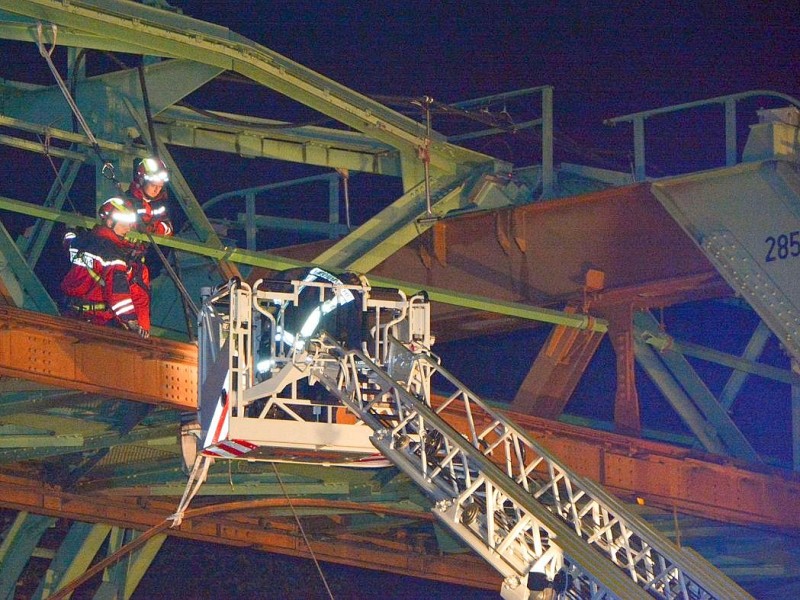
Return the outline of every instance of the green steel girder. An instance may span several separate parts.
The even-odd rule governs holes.
[[[59,311],[56,304],[52,299],[19,250],[4,225],[0,222],[0,266],[6,264],[7,269],[0,269],[0,275],[7,287],[18,282],[19,286],[23,291],[23,299],[21,307],[52,315],[58,315]],[[13,277],[16,281],[5,282],[8,277]]]
[[[456,173],[461,166],[493,162],[490,157],[445,142],[440,134],[428,135],[425,126],[302,66],[275,52],[222,28],[188,17],[154,9],[135,3],[116,0],[82,0],[65,3],[58,0],[0,0],[0,9],[74,30],[121,40],[123,45],[131,43],[147,48],[147,54],[187,59],[236,72],[391,146],[410,156],[415,156],[420,148],[429,145],[431,166],[449,173]]]
[[[372,269],[409,242],[434,225],[436,220],[450,210],[459,206],[462,201],[462,193],[467,183],[467,178],[453,178],[441,173],[433,173],[430,180],[430,189],[426,190],[425,182],[420,183],[406,192],[403,196],[338,242],[316,257],[312,262],[336,270],[350,270],[367,273]],[[431,215],[427,214],[427,192],[431,195]]]
[[[384,278],[370,277],[369,280],[372,284],[402,289],[406,294],[414,294],[424,289],[431,301],[529,320],[603,333],[608,332],[608,321],[588,315],[569,313],[521,303],[508,301],[472,294],[468,294],[450,290]]]
[[[364,533],[373,532],[377,534],[394,529],[412,526],[420,521],[402,517],[396,517],[385,515],[377,515],[361,513],[357,513],[349,515],[345,523],[330,522],[327,526],[323,525],[317,525],[314,529],[315,536],[321,536]],[[466,552],[466,546],[464,548]]]
[[[17,514],[14,522],[8,530],[3,533],[3,540],[0,546],[0,600],[14,600],[18,580],[25,569],[44,532],[55,523],[56,519],[52,517],[32,514],[22,511]]]
[[[468,294],[424,286],[431,300],[448,304],[509,316],[601,332],[607,331],[607,324],[605,320],[592,318],[587,315],[576,315],[515,302],[508,302],[474,294]],[[284,270],[296,267],[308,266],[307,263],[270,254],[233,248],[215,248],[199,242],[187,240],[176,237],[166,238],[159,236],[153,236],[159,245],[198,255],[271,270]],[[8,210],[37,217],[63,222],[73,227],[91,228],[95,223],[95,219],[76,214],[62,213],[56,210],[0,196],[0,210]],[[400,281],[384,278],[375,277],[370,279],[373,284],[398,288],[408,293],[417,293],[420,289],[420,284]],[[131,236],[135,239],[146,241],[139,233]]]
[[[76,160],[67,160],[61,163],[58,175],[52,186],[43,205],[60,210],[62,209],[81,166],[82,161]],[[34,269],[52,231],[54,222],[40,219],[35,224],[31,232],[19,237],[16,242],[21,253],[26,256],[27,262]]]
[[[137,429],[124,435],[116,433],[105,433],[94,435],[52,435],[52,441],[42,439],[36,444],[8,444],[0,442],[0,460],[0,464],[9,463],[25,459],[39,459],[110,448],[116,446],[150,443],[166,442],[177,444],[178,426],[177,420],[174,424]]]
[[[280,480],[295,493],[337,495],[348,496],[373,500],[378,497],[397,500],[397,483],[382,481],[386,474],[357,469],[320,469],[316,466],[297,464],[280,464]],[[95,473],[93,479],[80,482],[76,487],[82,491],[113,490],[125,494],[141,492],[143,487],[147,487],[147,494],[152,496],[173,495],[180,496],[185,489],[186,477],[179,467],[178,455],[169,463],[152,461],[147,469],[142,463],[134,466],[115,466],[112,472],[106,472],[101,475]],[[274,472],[265,465],[259,469],[257,464],[238,461],[220,461],[218,468],[212,469],[208,476],[208,483],[224,489],[225,496],[253,492],[283,495]],[[200,494],[206,493],[201,487]]]
[[[392,207],[338,245],[334,255],[319,261],[366,271],[427,228],[418,221],[419,216],[431,216],[421,209],[423,169],[420,151],[426,149],[432,174],[430,192],[444,194],[433,202],[437,214],[442,214],[461,202],[460,192],[448,187],[481,164],[483,170],[496,164],[490,157],[446,143],[443,137],[420,124],[225,29],[173,14],[130,3],[87,1],[67,4],[45,0],[14,2],[0,1],[0,7],[12,13],[58,25],[63,30],[77,30],[126,42],[135,38],[136,45],[148,48],[148,54],[186,59],[211,68],[214,75],[224,69],[236,71],[265,86],[319,111],[364,134],[362,139],[346,132],[325,132],[321,129],[307,130],[303,135],[313,135],[311,141],[306,140],[299,155],[305,161],[339,168],[377,170],[402,175],[404,189],[412,190]],[[132,69],[83,81],[80,95],[96,105],[109,105],[116,118],[116,136],[122,137],[125,121],[120,119],[119,101],[108,98],[108,89],[120,90],[119,96],[143,137],[149,134],[141,109],[141,91]],[[222,251],[223,247],[172,160],[166,160],[173,173],[172,187],[202,242]],[[181,73],[185,61],[170,61],[146,67],[157,112],[185,94],[170,89],[159,97],[159,77],[172,69]],[[236,144],[246,154],[263,155],[263,141],[245,131],[244,136],[236,135]],[[370,156],[347,155],[332,146],[348,138],[369,150]],[[35,90],[26,95],[52,98],[57,88]],[[26,115],[38,115],[36,102],[20,98],[30,110]],[[168,158],[163,139],[151,140],[162,155]],[[399,157],[382,160],[387,165],[376,167],[375,155]],[[214,76],[199,66],[201,76],[198,85]],[[228,276],[239,275],[231,263],[225,262]],[[364,252],[365,244],[370,256],[356,260],[356,253]],[[399,223],[385,223],[386,217],[399,217]],[[108,195],[108,190],[98,190],[99,197]],[[109,185],[98,177],[98,187]],[[93,87],[99,91],[87,93]]]
[[[165,163],[171,175],[170,180],[170,186],[175,193],[175,197],[180,204],[201,241],[207,246],[219,249],[225,249],[224,245],[215,231],[204,211],[165,145],[159,140],[150,140],[152,146],[156,148],[158,155]],[[226,277],[232,277],[241,276],[235,264],[223,257],[220,261],[220,266],[225,273]],[[136,118],[143,136],[149,139],[149,135],[144,116],[132,110],[132,115]],[[141,241],[150,241],[147,237]]]
[[[787,370],[755,362],[768,338],[771,334],[765,324],[761,323],[751,338],[751,343],[755,342],[755,346],[748,345],[748,349],[742,357],[736,356],[689,342],[677,340],[659,330],[653,330],[639,327],[635,328],[636,334],[641,340],[661,351],[668,350],[673,350],[686,356],[690,356],[729,367],[743,374],[750,374],[800,387],[800,375]],[[725,408],[730,408],[732,401],[724,403]]]
[[[88,568],[111,530],[111,526],[104,524],[91,524],[74,522],[67,535],[61,544],[47,571],[46,575],[42,578],[32,600],[42,600],[51,595],[61,587],[74,579]]]
[[[76,81],[73,98],[93,131],[103,131],[105,136],[123,143],[127,138],[126,129],[137,124],[127,113],[121,99],[126,98],[138,112],[144,113],[141,86],[138,69],[134,68],[105,74]],[[221,69],[185,60],[174,60],[161,62],[143,67],[150,106],[154,115],[188,95],[218,75]],[[69,127],[73,114],[60,88],[54,85],[4,98],[3,114],[17,119],[43,125]],[[108,128],[113,123],[113,132]]]
[[[3,392],[0,398],[0,417],[17,414],[35,411],[40,412],[48,408],[60,405],[82,395],[82,392],[67,392],[57,389],[52,390],[36,390],[12,392]]]
[[[149,50],[140,44],[127,40],[118,40],[101,35],[63,28],[58,29],[58,39],[59,45],[79,48],[87,48],[102,51],[110,51],[134,54],[146,54]],[[0,39],[37,43],[37,33],[35,25],[30,19],[5,11],[0,11]]]
[[[743,360],[754,362],[760,357],[768,341],[772,334],[765,322],[761,320],[754,331],[742,355]],[[748,373],[740,370],[735,370],[731,375],[719,396],[719,402],[726,410],[730,410],[739,394],[748,377]],[[800,376],[792,384],[796,386],[800,384]]]
[[[755,463],[762,462],[758,454],[727,413],[703,382],[687,360],[675,349],[665,348],[657,355],[677,383],[686,393],[702,415],[708,429],[714,430],[726,448],[728,454]],[[651,332],[659,332],[659,322],[647,311],[636,311],[633,317],[634,325],[641,330]],[[678,398],[667,398],[673,406],[681,400]]]
[[[129,462],[125,464],[115,465],[113,469],[107,469],[102,473],[92,473],[92,480],[84,479],[75,484],[73,489],[77,492],[82,493],[111,490],[134,490],[142,486],[152,486],[156,487],[165,483],[171,484],[182,481],[185,489],[186,476],[180,465],[179,447],[175,445],[175,454],[169,454],[165,453],[163,458],[159,460],[153,458],[147,462]]]
[[[330,238],[337,234],[344,234],[348,232],[346,224],[318,221],[312,221],[299,219],[261,215],[256,215],[252,220],[252,224],[261,229],[288,230],[293,231],[328,235]],[[222,221],[228,227],[245,229],[248,225],[248,215],[245,213],[237,213],[237,221]]]
[[[302,126],[290,128],[288,123],[209,110],[200,115],[190,109],[176,106],[165,110],[156,117],[156,133],[161,140],[171,145],[219,151],[248,157],[267,158],[318,166],[399,177],[401,169],[397,153],[394,148],[360,133],[313,126]]]
[[[709,170],[678,177],[666,178],[652,183],[649,190],[694,242],[729,285],[767,324],[789,353],[800,359],[800,287],[796,276],[797,232],[800,227],[800,178],[795,157],[780,157],[756,161],[722,169]],[[781,142],[787,149],[793,147],[788,140],[796,138],[796,128],[786,124],[780,124],[787,129]],[[779,255],[777,245],[771,249],[767,244],[781,240],[787,241]],[[793,260],[783,260],[787,256]]]
[[[68,447],[74,452],[79,448],[83,446],[84,440],[83,436],[79,434],[57,434],[51,430],[23,427],[17,425],[3,424],[0,428],[0,448],[24,449],[28,450],[33,448],[38,449],[57,447],[61,448]]]
[[[145,542],[141,547],[126,555],[119,561],[107,568],[101,583],[92,600],[126,600],[130,598],[166,539],[166,534],[156,534]],[[111,555],[121,549],[123,545],[134,541],[141,534],[134,530],[113,527],[108,539],[108,549],[107,554]]]
[[[84,162],[88,159],[83,153],[51,146],[47,148],[41,143],[6,135],[0,135],[0,144],[26,151],[47,154],[53,157],[73,161]]]
[[[41,138],[51,138],[66,141],[88,149],[92,144],[88,137],[81,133],[75,133],[47,125],[32,123],[0,114],[0,126],[11,128],[34,134]],[[90,160],[84,152],[76,152],[53,147],[46,149],[43,144],[31,142],[27,140],[21,140],[18,146],[25,150],[41,153],[48,153],[56,156],[85,162]],[[137,148],[126,144],[115,142],[101,138],[96,138],[98,146],[102,151],[112,154],[130,156],[142,158],[151,154],[148,150]]]
[[[723,456],[728,454],[726,447],[719,438],[717,432],[708,428],[705,419],[660,359],[657,352],[649,345],[635,336],[634,341],[634,354],[637,362],[644,370],[683,421],[691,431],[706,451]]]
[[[282,496],[287,495],[293,498],[309,496],[335,496],[343,498],[347,498],[349,494],[349,486],[345,484],[297,483],[269,483],[254,481],[249,476],[246,481],[238,483],[206,481],[198,492],[198,495],[225,496]],[[184,491],[186,487],[185,481],[177,481],[171,484],[162,484],[150,487],[148,491],[150,496],[164,496],[179,497]]]

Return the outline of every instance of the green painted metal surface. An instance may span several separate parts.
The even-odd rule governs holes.
[[[675,350],[665,348],[657,355],[703,416],[707,429],[713,430],[725,446],[730,455],[755,463],[762,462],[755,450],[685,358]],[[650,313],[639,311],[634,314],[634,325],[644,330],[658,331],[660,325]],[[669,397],[670,403],[674,406],[682,401],[683,395],[675,398]]]
[[[650,346],[637,338],[634,342],[634,351],[637,363],[642,367],[649,377],[667,399],[673,408],[697,439],[705,450],[714,454],[725,455],[727,451],[723,443],[713,429],[707,428],[705,419],[660,359],[657,352]]]
[[[47,314],[55,315],[60,314],[56,305],[17,247],[4,225],[0,222],[0,265],[5,264],[7,268],[0,270],[0,277],[4,280],[8,280],[5,284],[13,289],[17,281],[20,288],[24,291],[22,307]],[[15,280],[10,280],[11,276]]]
[[[131,102],[133,107],[143,114],[143,101],[138,69],[128,69],[77,81],[72,96],[93,131],[102,131],[105,138],[120,143],[128,141],[126,129],[137,124],[122,106],[123,97]],[[220,73],[220,69],[185,60],[163,61],[144,68],[148,96],[153,114],[157,114],[205,84]],[[4,99],[4,115],[27,122],[65,129],[72,123],[73,113],[60,89],[54,85]],[[114,123],[114,131],[109,130],[108,123]]]
[[[316,166],[341,169],[397,177],[402,176],[398,153],[389,145],[375,140],[367,134],[313,126],[303,126],[291,127],[290,123],[254,117],[248,117],[215,111],[210,111],[200,114],[183,107],[173,106],[159,114],[156,130],[159,137],[166,143],[176,146],[210,150],[255,158],[267,158]]]
[[[134,3],[116,1],[98,2],[84,0],[67,4],[52,0],[0,0],[0,8],[11,13],[45,21],[70,29],[118,40],[124,45],[132,43],[147,50],[141,53],[167,57],[184,58],[203,64],[237,72],[263,85],[298,101],[358,131],[367,132],[373,137],[411,155],[425,144],[426,134],[422,125],[391,110],[260,45],[232,33],[228,30],[177,14],[169,14]],[[432,141],[430,149],[432,167],[455,173],[457,164],[475,164],[491,161],[489,157],[442,142],[440,138]]]
[[[18,513],[12,525],[4,533],[3,541],[0,545],[0,597],[4,600],[14,600],[16,591],[17,582],[45,531],[55,523],[55,518],[41,515],[33,515],[23,511]]]
[[[47,574],[43,577],[33,597],[34,600],[42,600],[70,581],[74,579],[88,568],[107,536],[111,529],[111,525],[75,522],[62,542],[47,570]]]
[[[435,301],[511,316],[602,332],[608,330],[605,320],[592,318],[586,315],[576,315],[519,303],[502,301],[478,295],[460,293],[426,286],[429,297]],[[208,257],[218,260],[227,260],[239,264],[275,270],[283,270],[300,266],[308,266],[308,263],[268,254],[233,248],[214,248],[199,242],[182,239],[177,237],[168,238],[154,236],[159,245],[190,253]],[[91,228],[96,220],[80,215],[70,214],[0,196],[0,210],[9,210],[65,223],[73,227]],[[400,288],[407,292],[414,293],[420,290],[419,284],[376,277],[370,279],[374,284]],[[132,234],[131,238],[146,241],[141,234]]]
[[[796,164],[785,161],[764,161],[659,181],[652,184],[653,193],[676,221],[681,225],[733,289],[742,295],[795,357],[800,357],[800,280],[797,276],[797,265],[800,260],[800,175]]]
[[[424,182],[420,183],[395,202],[362,225],[336,244],[316,257],[312,262],[337,270],[352,270],[360,272],[368,272],[375,266],[433,225],[437,219],[459,204],[466,181],[435,175],[431,179],[431,215],[427,214],[426,191]]]

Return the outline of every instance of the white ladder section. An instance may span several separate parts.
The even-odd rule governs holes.
[[[276,391],[295,388],[299,378],[322,385],[359,418],[355,426],[368,429],[375,448],[416,483],[432,501],[435,515],[505,578],[500,595],[507,600],[533,600],[539,598],[616,599],[656,598],[695,600],[738,600],[752,597],[698,554],[675,546],[598,485],[575,474],[506,417],[487,405],[442,367],[431,350],[427,301],[410,310],[404,297],[392,306],[393,319],[372,318],[371,338],[359,348],[347,349],[323,331],[286,355],[272,349],[284,363],[266,383],[253,384],[251,327],[260,302],[274,295],[234,282],[224,294],[231,293],[229,319],[223,319],[210,344],[229,370],[209,366],[201,384],[223,392],[216,407],[226,406],[229,424],[244,416],[246,406],[262,396],[294,398],[296,394]],[[221,433],[206,449],[231,439],[220,424],[200,415],[207,440],[209,431]],[[371,291],[366,284],[362,291],[365,314],[370,307]],[[237,441],[258,446],[266,442],[250,438]],[[328,284],[328,297],[342,286]],[[432,403],[433,390],[445,401]],[[296,280],[294,290],[293,302],[298,300]]]
[[[751,598],[748,594],[696,553],[680,550],[595,484],[576,475],[508,419],[486,405],[425,352],[413,353],[395,341],[385,371],[359,351],[344,352],[330,340],[322,340],[330,355],[341,355],[335,366],[328,362],[315,365],[316,377],[376,432],[371,439],[379,450],[418,484],[434,502],[433,511],[445,524],[505,577],[503,598],[528,598],[527,580],[530,572],[544,573],[551,582],[562,571],[561,590],[570,598],[610,598],[721,599]],[[431,382],[439,389],[446,382],[453,391],[435,410],[430,407]],[[385,412],[388,403],[395,409],[390,415]],[[457,414],[466,415],[466,421],[452,418]]]

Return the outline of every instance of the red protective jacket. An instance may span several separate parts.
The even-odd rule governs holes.
[[[131,184],[128,193],[131,198],[134,202],[137,209],[137,213],[139,224],[138,230],[142,232],[147,232],[158,235],[169,236],[173,235],[173,227],[167,209],[167,195],[166,188],[163,189],[156,199],[146,199],[143,190],[135,179]]]
[[[124,325],[128,321],[136,319],[143,328],[150,330],[150,314],[149,289],[144,293],[135,289],[141,284],[132,280],[134,270],[130,265],[132,245],[124,239],[118,236],[109,228],[99,225],[90,232],[75,239],[70,246],[70,258],[72,266],[62,282],[61,288],[65,295],[67,315],[101,325],[116,324]]]

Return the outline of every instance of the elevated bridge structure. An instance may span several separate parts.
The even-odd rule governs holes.
[[[300,463],[218,462],[180,528],[156,530],[173,511],[187,479],[181,467],[180,415],[195,409],[198,389],[196,335],[177,288],[165,272],[154,283],[154,337],[149,340],[64,319],[57,308],[61,226],[91,227],[96,203],[119,192],[108,172],[126,182],[135,159],[157,152],[169,165],[177,236],[158,239],[192,296],[235,275],[249,280],[303,264],[368,273],[371,282],[414,292],[425,289],[432,303],[432,330],[449,368],[478,374],[496,372],[493,405],[580,475],[600,485],[681,547],[698,553],[756,598],[800,596],[799,522],[800,412],[797,369],[800,292],[795,275],[800,249],[797,99],[762,90],[610,119],[618,127],[633,126],[634,172],[555,161],[553,89],[543,86],[445,106],[428,98],[413,99],[414,118],[330,80],[231,31],[169,10],[125,1],[0,0],[0,37],[10,49],[30,54],[42,69],[4,75],[0,85],[2,155],[41,181],[5,179],[0,188],[0,464],[0,597],[49,597],[132,540],[141,539],[136,550],[107,567],[96,598],[130,598],[168,535],[306,557],[339,563],[497,590],[501,577],[431,517],[430,504],[408,477],[394,470],[342,469]],[[725,163],[700,171],[650,179],[645,158],[645,122],[705,105],[720,106],[727,124],[719,137]],[[531,112],[518,126],[537,132],[536,164],[517,165],[470,149],[470,140],[509,132],[491,113],[495,104]],[[237,175],[250,161],[301,166],[309,175],[281,182],[231,178],[231,190],[203,199],[193,191],[209,172],[210,153],[231,161],[225,176]],[[219,106],[220,86],[243,86],[262,100],[256,115],[198,108],[183,100]],[[387,181],[367,207],[354,195],[360,177]],[[467,131],[439,131],[437,114],[469,116]],[[294,123],[298,110],[326,116],[337,124],[329,127]],[[270,215],[270,202],[286,194],[303,210]],[[59,86],[44,54],[64,80]],[[120,67],[120,55],[140,63]]]

